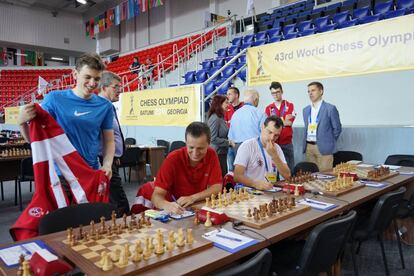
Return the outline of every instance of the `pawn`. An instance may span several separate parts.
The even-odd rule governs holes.
[[[141,242],[140,240],[136,240],[135,245],[135,250],[133,251],[140,253],[144,252],[143,251],[141,246]]]
[[[192,245],[194,241],[193,236],[192,229],[190,228],[188,229],[187,230],[187,244],[191,245],[191,243]]]
[[[111,258],[113,262],[117,262],[119,260],[121,252],[120,249],[115,249],[111,254]]]
[[[194,221],[194,225],[198,225],[199,224],[198,211],[195,212]]]
[[[207,212],[206,215],[206,220],[204,225],[206,226],[204,227],[211,227],[212,225],[211,217],[210,212]]]
[[[22,253],[19,257],[19,265],[17,273],[18,276],[21,276],[23,273],[23,264],[25,260],[25,258],[23,254]]]
[[[113,266],[113,263],[110,256],[108,255],[106,255],[104,261],[102,268],[103,271],[108,271],[112,270]]]
[[[117,264],[120,266],[124,266],[128,264],[128,254],[125,250],[121,252],[119,260]]]
[[[139,251],[137,246],[136,246],[133,257],[132,256],[132,261],[135,262],[140,262],[142,259],[142,249],[139,247],[140,250]]]
[[[128,259],[131,255],[130,248],[130,246],[127,242],[125,245],[124,243],[124,250],[125,254],[127,257]]]
[[[145,249],[143,253],[143,256],[144,260],[148,260],[151,256],[152,254],[152,250],[150,248],[149,243],[150,245],[149,238],[150,237],[146,237],[145,244]]]
[[[251,209],[249,207],[247,217],[250,217],[248,218],[252,217]]]
[[[101,258],[99,262],[98,261],[98,266],[102,268],[105,262],[106,256],[107,256],[107,252],[106,251],[102,251],[101,254]]]
[[[22,263],[23,269],[22,276],[31,276],[30,267],[29,261],[27,260],[23,261],[23,265]]]
[[[169,241],[173,243],[175,243],[175,241],[176,241],[174,232],[171,230],[170,232],[169,230],[168,239]]]
[[[149,247],[152,251],[155,247],[154,246],[153,240],[153,237],[150,237],[149,240]]]
[[[168,251],[172,251],[175,247],[175,243],[170,240],[168,240],[167,246],[166,246]]]
[[[177,246],[179,247],[183,247],[185,244],[184,236],[183,231],[182,227],[181,229],[180,227],[178,230],[178,236],[176,242]]]

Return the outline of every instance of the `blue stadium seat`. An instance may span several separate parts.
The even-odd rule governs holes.
[[[329,25],[330,21],[330,20],[329,16],[323,16],[325,17],[321,17],[313,20],[313,25],[314,23],[315,28],[319,30],[319,29],[324,27],[325,26]]]
[[[331,31],[335,29],[336,25],[332,24],[333,25],[326,25],[322,27],[317,29],[318,33],[321,33]]]
[[[232,43],[233,46],[240,46],[242,43],[242,37],[237,37],[233,39],[231,43]]]
[[[267,31],[268,39],[269,39],[275,36],[279,36],[280,34],[281,29],[279,28],[273,28],[268,30]]]
[[[392,11],[389,11],[382,15],[384,19],[386,19],[402,16],[405,14],[406,10],[402,9],[398,10]]]
[[[326,11],[337,11],[339,7],[340,8],[342,5],[342,3],[334,3],[336,4],[332,4],[326,7]]]
[[[338,29],[341,29],[349,27],[354,26],[358,23],[358,20],[356,19],[351,19],[353,20],[346,21],[342,23],[337,26]]]
[[[414,8],[414,0],[397,0],[397,4],[396,6],[397,10],[403,9],[407,11]]]
[[[216,86],[214,81],[211,81],[205,85],[204,86],[204,90],[205,96],[209,95],[210,94],[215,90]]]
[[[208,77],[211,77],[214,73],[220,69],[220,67],[212,67],[208,72]],[[221,78],[221,74],[222,73],[218,74],[217,78]]]
[[[352,18],[354,19],[358,19],[359,20],[369,15],[371,15],[370,10],[371,9],[367,6],[366,6],[354,10],[352,14]]]
[[[244,49],[252,47],[253,42],[249,42],[251,43],[243,43],[240,48],[241,50],[245,50]]]
[[[225,68],[224,69],[222,72],[222,77],[225,79],[229,78],[233,73],[234,75],[235,70],[235,66],[232,66],[230,65]]]
[[[256,42],[258,40],[265,40],[267,36],[266,31],[262,31],[255,34],[255,38]]]
[[[347,0],[342,2],[342,6],[353,5],[358,1],[356,0]]]
[[[216,53],[217,53],[218,57],[227,57],[227,47],[225,48],[218,49]]]
[[[283,33],[286,37],[287,34],[296,32],[296,24],[289,24],[291,25],[287,25],[283,27]]]
[[[195,83],[201,83],[208,79],[208,76],[207,71],[206,71],[202,69],[202,70],[197,71],[195,76],[196,80]]]
[[[304,21],[297,24],[296,26],[299,32],[302,32],[306,30],[310,30],[314,29],[312,23],[312,21],[310,20],[306,20],[308,21]]]
[[[246,55],[241,55],[239,58],[239,64],[243,64],[242,65],[246,63]]]
[[[349,19],[350,15],[349,11],[345,11],[338,13],[335,15],[334,15],[332,19],[335,24],[341,24]]]
[[[272,26],[272,30],[274,28],[280,28],[281,24],[281,21],[283,21],[279,19],[275,19]]]
[[[247,76],[246,68],[245,68],[239,72],[238,77],[244,82],[246,82],[246,74]]]
[[[289,33],[285,35],[284,36],[284,40],[288,40],[290,39],[297,38],[299,33],[297,32],[293,32],[295,33]]]
[[[382,15],[389,11],[393,10],[393,3],[392,1],[388,1],[390,2],[379,3],[374,6],[374,10],[373,11],[374,15]]]
[[[257,40],[254,42],[253,42],[252,46],[260,46],[266,44],[267,41],[264,39],[262,40]]]
[[[210,60],[206,60],[201,63],[202,67],[202,69],[207,70],[211,68],[212,66],[212,61]]]
[[[261,16],[259,21],[262,23],[270,19],[270,15],[268,14],[264,14],[266,15]]]
[[[220,58],[213,60],[213,66],[219,68],[221,68],[225,63],[225,59],[221,58]]]
[[[254,35],[252,34],[248,34],[250,35],[246,35],[243,37],[243,41],[242,45],[245,44],[251,43],[250,44],[254,41]]]
[[[228,48],[228,56],[232,56],[237,55],[237,52],[238,54],[240,50],[239,46],[232,46]]]
[[[317,29],[307,29],[309,30],[305,30],[299,33],[299,36],[302,37],[310,35],[315,34],[316,30]]]
[[[225,63],[228,63],[232,58],[233,60],[233,56],[228,56],[230,57],[225,58]],[[238,64],[238,59],[236,59],[233,63],[234,65]]]
[[[190,84],[192,84],[194,82],[195,78],[195,71],[190,71],[186,73],[183,78],[184,78],[185,81],[184,81],[183,85]]]
[[[234,83],[231,83],[230,81],[226,83],[216,92],[220,95],[226,95],[228,90],[233,84]]]
[[[374,22],[379,20],[380,19],[380,15],[376,14],[378,15],[370,15],[363,18],[359,20],[358,21],[359,24],[364,24]]]
[[[273,37],[268,39],[268,43],[272,43],[281,41],[282,40],[282,36],[280,35],[276,35],[278,36],[273,36]]]

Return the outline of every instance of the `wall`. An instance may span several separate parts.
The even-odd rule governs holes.
[[[94,41],[85,36],[85,26],[82,17],[79,15],[66,14],[60,11],[57,17],[52,17],[50,12],[42,9],[30,8],[0,4],[0,41],[15,44],[20,44],[29,45],[35,47],[44,47],[58,49],[68,50],[72,52],[80,52],[94,51],[95,47]],[[70,44],[64,44],[64,38],[69,38]]]

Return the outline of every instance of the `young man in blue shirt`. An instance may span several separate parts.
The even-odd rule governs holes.
[[[113,128],[113,112],[111,103],[105,99],[97,96],[93,92],[98,86],[103,71],[105,66],[99,56],[95,54],[85,54],[78,58],[73,75],[76,81],[76,86],[72,89],[60,91],[52,91],[47,95],[41,105],[57,122],[63,129],[73,145],[86,162],[93,168],[103,170],[110,179],[112,175],[112,164],[115,150]],[[30,142],[28,127],[27,122],[34,118],[36,114],[34,102],[21,107],[18,120],[23,137]],[[103,163],[100,167],[98,156],[101,140],[101,132],[103,140]]]

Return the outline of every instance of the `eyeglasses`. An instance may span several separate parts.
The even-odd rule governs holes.
[[[121,88],[121,86],[119,85],[116,85],[112,86],[107,86],[113,88],[115,90],[120,90]]]

